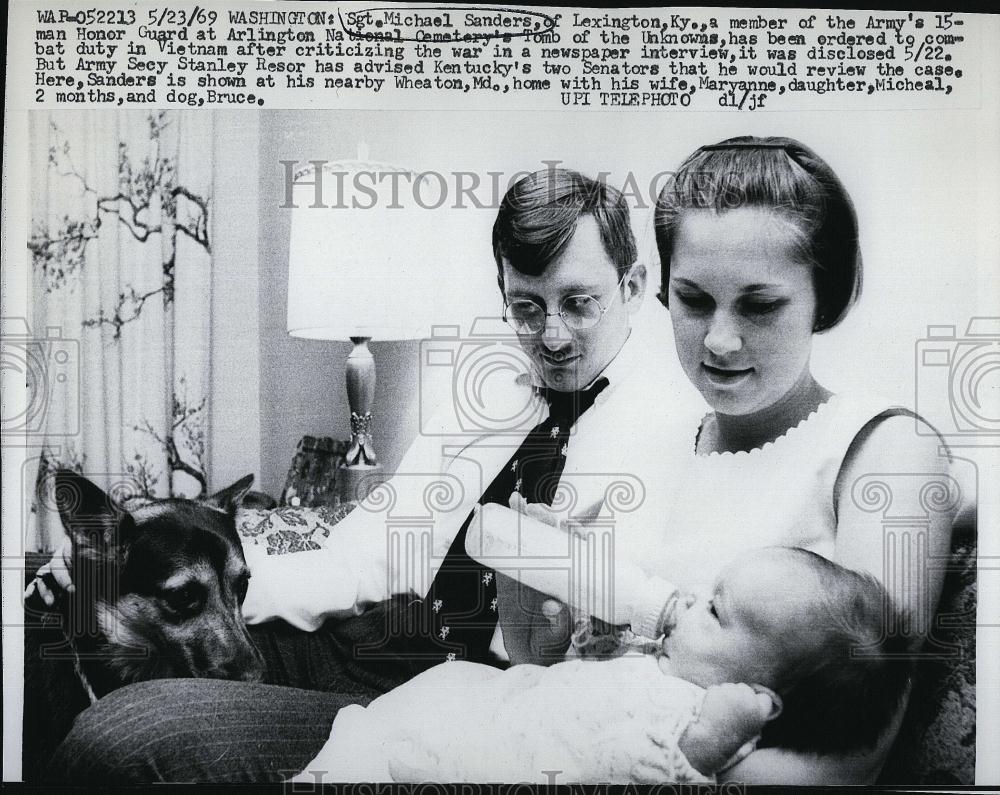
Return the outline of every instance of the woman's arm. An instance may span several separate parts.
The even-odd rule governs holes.
[[[950,477],[947,453],[937,435],[917,435],[913,416],[894,416],[871,422],[854,438],[836,482],[835,501],[838,522],[833,560],[848,568],[869,573],[880,581],[907,619],[890,630],[908,635],[913,651],[917,653],[931,625],[941,590],[948,555],[956,500],[951,498],[955,483]],[[842,756],[805,754],[774,748],[759,750],[725,773],[727,779],[752,784],[859,784],[875,782],[898,732],[906,706],[906,698],[876,748],[868,752]]]
[[[846,755],[823,755],[803,753],[777,748],[768,748],[757,750],[732,767],[717,774],[719,783],[732,781],[744,784],[772,784],[810,786],[825,785],[857,785],[870,784],[875,781],[899,731],[905,709],[905,702],[904,708],[899,710],[890,727],[885,731],[876,748],[869,752]]]
[[[733,782],[744,784],[774,784],[807,786],[830,785],[868,785],[876,779],[880,768],[880,762],[876,764],[875,755],[835,757],[804,754],[777,748],[767,748],[755,751],[736,765],[718,775],[718,783]],[[891,748],[891,742],[886,742],[884,754]]]
[[[957,483],[950,477],[948,452],[937,435],[917,435],[913,416],[895,416],[868,424],[853,441],[837,481],[836,503],[838,515],[834,560],[847,568],[870,573],[883,584],[896,606],[907,618],[896,630],[909,637],[913,651],[918,651],[927,635],[936,610],[950,550],[951,531],[958,500]]]

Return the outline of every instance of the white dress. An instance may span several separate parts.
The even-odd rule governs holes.
[[[630,539],[633,548],[631,552],[651,577],[664,579],[685,590],[710,586],[722,568],[742,553],[766,546],[801,547],[832,559],[837,525],[836,482],[853,440],[871,420],[899,413],[910,415],[926,435],[928,427],[906,409],[885,398],[837,394],[830,397],[805,419],[772,442],[747,452],[699,454],[695,452],[698,429],[692,428],[670,478],[657,495],[663,525],[655,531],[628,528],[628,516],[622,516],[622,536]],[[844,489],[864,488],[865,484],[842,484]],[[853,495],[863,501],[865,492]]]
[[[802,547],[832,560],[837,528],[837,481],[853,441],[868,423],[900,412],[913,418],[914,432],[931,433],[930,427],[909,410],[888,399],[875,396],[833,395],[801,422],[773,441],[747,452],[696,454],[698,430],[696,419],[663,441],[661,452],[664,457],[662,483],[646,483],[646,504],[641,512],[616,514],[608,524],[613,530],[613,548],[616,560],[615,599],[632,610],[632,628],[639,634],[650,634],[650,619],[659,615],[666,597],[676,588],[686,592],[711,587],[721,569],[744,553],[767,546]],[[856,484],[841,484],[866,509],[878,510],[879,473]],[[623,560],[631,564],[626,577]]]

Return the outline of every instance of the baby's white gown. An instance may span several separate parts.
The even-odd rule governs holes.
[[[354,704],[339,711],[329,739],[321,752],[294,781],[323,782],[386,781],[584,783],[713,782],[690,766],[676,745],[688,724],[699,715],[706,690],[662,672],[652,655],[629,655],[608,661],[573,660],[546,667],[519,664],[504,671],[484,665],[459,661],[442,663],[363,707]]]

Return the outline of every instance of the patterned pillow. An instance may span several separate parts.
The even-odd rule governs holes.
[[[312,508],[286,506],[271,510],[252,508],[239,508],[236,517],[236,526],[244,547],[252,545],[263,545],[268,555],[278,555],[319,548],[324,544],[330,533],[331,528],[355,507],[353,503],[346,503],[334,508],[324,506]]]

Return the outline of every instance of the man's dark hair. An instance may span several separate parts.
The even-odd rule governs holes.
[[[521,179],[509,189],[501,203],[493,229],[492,239],[500,289],[504,291],[503,260],[517,271],[528,276],[538,276],[566,247],[575,233],[579,218],[584,215],[591,215],[597,223],[605,250],[621,278],[637,260],[637,249],[629,218],[629,209],[621,192],[603,182],[591,179],[573,170],[553,168],[533,173]]]
[[[809,551],[795,548],[788,551],[805,557],[816,576],[816,600],[809,606],[814,622],[816,652],[797,656],[781,674],[779,688],[784,702],[782,714],[765,727],[761,744],[814,753],[843,753],[874,748],[882,734],[890,726],[902,702],[913,669],[909,640],[900,633],[900,615],[882,585],[872,576],[852,571]]]

